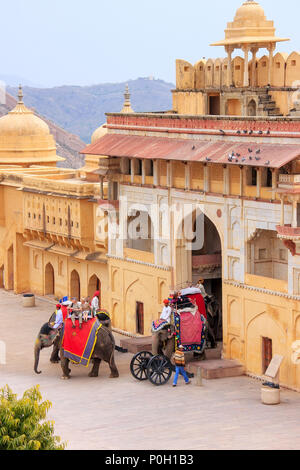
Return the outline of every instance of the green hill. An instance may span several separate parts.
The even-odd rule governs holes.
[[[64,86],[52,88],[41,88],[23,87],[24,101],[27,106],[35,109],[38,113],[51,120],[64,129],[71,133],[79,136],[84,142],[89,143],[92,134],[94,130],[106,121],[105,112],[119,112],[123,107],[126,82],[122,83],[109,84],[102,84],[90,86]],[[167,83],[161,80],[155,80],[147,78],[138,78],[140,79],[128,81],[129,88],[131,95],[131,102],[133,110],[137,112],[164,111],[172,109],[172,96],[171,91],[174,87],[172,83]],[[13,96],[17,97],[17,88],[9,88],[6,90]]]

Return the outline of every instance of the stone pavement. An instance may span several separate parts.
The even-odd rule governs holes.
[[[44,372],[37,376],[33,370],[33,346],[40,327],[49,317],[52,312],[52,305],[44,300],[37,300],[37,307],[30,309],[22,308],[22,297],[0,290],[0,340],[5,341],[7,349],[7,365],[0,365],[0,387],[7,384],[18,394],[38,383],[44,399],[49,399],[53,404],[47,418],[55,421],[55,433],[68,443],[67,449],[146,450],[185,450],[210,449],[214,450],[243,449],[300,449],[300,393],[282,389],[282,404],[274,407],[263,406],[260,401],[260,382],[245,376],[217,380],[203,381],[203,387],[197,387],[194,380],[191,386],[185,386],[181,377],[177,388],[173,388],[171,381],[163,387],[156,387],[148,382],[138,382],[130,375],[129,366],[132,354],[116,353],[116,361],[120,374],[119,379],[109,379],[109,367],[101,363],[99,378],[89,378],[87,369],[81,366],[72,366],[72,378],[68,381],[62,381],[60,365],[53,365],[49,363],[50,349],[42,350],[39,368]],[[116,335],[118,344],[121,337]]]

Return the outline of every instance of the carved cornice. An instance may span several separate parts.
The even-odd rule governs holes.
[[[285,293],[271,290],[257,287],[244,284],[234,281],[227,280],[223,280],[224,284],[243,289],[251,291],[253,291],[270,295],[272,295],[298,301],[300,300],[300,295],[292,295]]]

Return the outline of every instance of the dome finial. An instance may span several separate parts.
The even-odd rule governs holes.
[[[20,83],[19,87],[18,96],[18,100],[19,98],[18,104],[23,104],[23,93],[22,86]]]
[[[128,84],[126,84],[124,96],[125,100],[124,103],[123,108],[121,111],[121,113],[132,113],[134,112],[131,107],[130,96],[129,88]]]

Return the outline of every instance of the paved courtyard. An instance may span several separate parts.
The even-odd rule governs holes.
[[[196,386],[195,381],[188,388],[181,380],[177,388],[172,388],[172,382],[162,387],[156,387],[147,382],[136,382],[128,371],[132,354],[116,353],[116,361],[120,374],[119,379],[109,379],[109,368],[105,363],[101,364],[99,378],[89,378],[87,369],[81,366],[72,366],[72,378],[68,381],[62,381],[60,365],[53,365],[49,362],[50,348],[41,352],[39,369],[44,372],[37,376],[33,370],[33,346],[40,327],[50,317],[53,307],[47,300],[37,299],[35,308],[22,308],[22,297],[0,290],[0,340],[5,341],[7,350],[6,365],[0,365],[0,388],[7,383],[18,395],[38,383],[44,399],[49,399],[53,405],[47,417],[55,422],[55,433],[68,443],[67,449],[145,450],[178,449],[194,450],[213,449],[223,450],[232,449],[300,449],[300,393],[282,389],[282,405],[270,407],[262,405],[260,401],[260,382],[247,377],[230,378],[203,382],[203,387]],[[116,335],[117,344],[121,337]]]

